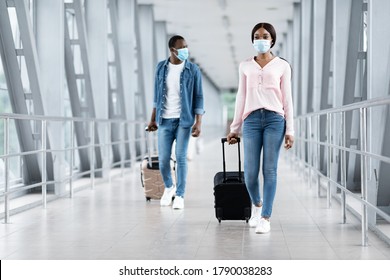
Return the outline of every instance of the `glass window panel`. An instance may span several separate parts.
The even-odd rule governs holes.
[[[12,110],[9,98],[9,96],[6,82],[6,78],[5,75],[1,58],[1,55],[0,58],[0,113],[12,113]],[[0,123],[0,132],[1,134],[2,129],[1,128],[2,123]],[[2,142],[2,138],[0,134],[0,142],[1,140]]]
[[[78,79],[77,82],[77,86],[80,102],[83,104],[85,104],[87,100],[86,99],[85,85],[85,81],[82,79]]]
[[[20,37],[20,31],[18,23],[16,9],[13,7],[9,7],[8,10],[12,32],[14,41],[15,48],[22,48],[22,43]]]
[[[118,97],[117,93],[112,93],[112,97],[113,111],[114,116],[116,116],[120,114],[119,98]]]
[[[25,93],[31,93],[30,83],[28,74],[27,69],[26,61],[24,56],[21,56],[20,59],[20,72],[22,83],[23,89]]]
[[[117,88],[117,83],[116,72],[116,68],[112,66],[110,66],[109,69],[109,76],[110,88],[114,90]]]
[[[107,12],[107,30],[108,34],[112,33],[111,17],[111,15],[108,7]]]
[[[114,62],[115,60],[115,52],[113,42],[112,40],[108,40],[107,48],[108,54],[108,62]]]
[[[81,50],[79,45],[73,45],[72,48],[73,55],[73,59],[75,71],[76,74],[82,74],[84,73],[83,68],[82,60],[81,55]]]
[[[78,35],[76,23],[75,19],[74,10],[68,9],[66,11],[66,15],[68,24],[69,32],[70,39],[78,39]]]

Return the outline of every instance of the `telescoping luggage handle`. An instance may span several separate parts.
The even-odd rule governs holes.
[[[227,138],[221,138],[222,145],[223,161],[223,169],[224,181],[225,183],[227,179],[226,176],[226,170],[225,153],[225,147],[224,143],[227,142]],[[238,174],[239,178],[239,181],[242,182],[241,165],[240,145],[240,138],[238,137],[235,139],[237,140],[238,148],[238,160],[239,170]]]
[[[150,168],[152,168],[152,164],[151,149],[151,145],[153,145],[149,142],[151,142],[148,132],[149,134],[149,130],[147,125],[145,128],[145,129],[147,141],[147,145],[148,157],[148,164]]]

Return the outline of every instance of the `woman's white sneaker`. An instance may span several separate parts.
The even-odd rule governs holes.
[[[255,230],[255,232],[259,234],[268,233],[270,230],[270,221],[266,219],[262,218],[261,218]]]
[[[250,218],[248,223],[249,225],[249,227],[255,227],[257,226],[259,221],[261,217],[262,205],[261,207],[257,207],[254,205],[252,205],[252,209],[251,218]]]

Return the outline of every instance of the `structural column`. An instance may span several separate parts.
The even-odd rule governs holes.
[[[384,0],[370,0],[368,3],[368,44],[367,48],[368,56],[368,99],[390,96],[390,66],[388,62],[390,59],[390,31],[385,22],[388,22],[390,7],[390,1]],[[378,107],[371,110],[369,114],[369,122],[368,127],[370,128],[369,135],[372,135],[369,139],[368,148],[372,153],[390,157],[390,150],[388,138],[390,140],[390,109],[387,105],[386,107]],[[383,211],[390,213],[390,190],[389,186],[390,178],[390,164],[374,160],[368,174],[368,197],[371,203],[378,206]],[[369,223],[375,223],[376,219],[369,213]]]
[[[91,81],[94,98],[96,113],[96,118],[104,119],[108,119],[108,108],[107,104],[108,96],[107,87],[108,89],[107,64],[107,23],[108,19],[107,12],[107,0],[87,0],[85,3],[85,15],[87,34],[88,53],[89,59]]]
[[[118,10],[117,9],[118,21],[117,23],[119,52],[123,79],[123,91],[125,103],[126,114],[126,118],[133,121],[138,119],[137,112],[143,108],[138,105],[137,96],[144,93],[143,86],[142,71],[138,68],[140,57],[139,41],[136,35],[137,17],[137,0],[118,0],[117,4]],[[139,147],[144,144],[140,143],[131,142],[130,151],[133,160],[137,156],[144,154],[145,150]],[[129,130],[129,139],[135,139],[139,137],[141,129],[139,125],[133,125]]]
[[[62,0],[41,0],[34,2],[36,39],[38,57],[40,68],[41,93],[46,116],[66,116],[66,111],[64,88],[65,78],[64,49],[64,5]],[[48,131],[51,141],[51,147],[58,150],[65,148],[65,133],[62,122],[49,122]],[[59,182],[63,181],[66,175],[63,171],[66,169],[67,164],[63,153],[55,154],[54,171],[54,179]],[[63,193],[65,187],[63,183],[58,183],[55,187],[55,193],[59,194]]]
[[[107,12],[107,0],[87,0],[85,3],[85,9],[86,35],[87,35],[86,40],[89,60],[91,84],[95,108],[95,117],[99,119],[106,119],[109,117],[107,104],[108,96],[107,54],[107,23],[108,19]],[[104,168],[111,164],[109,155],[107,153],[107,149],[102,149],[103,159],[102,163]],[[107,127],[102,126],[97,128],[100,139],[107,139]]]
[[[155,34],[155,26],[153,9],[153,5],[138,5],[138,13],[140,42],[139,46],[141,49],[142,66],[145,94],[146,107],[148,114],[148,116],[151,111],[153,102],[154,82],[154,77],[155,69],[157,62]]]

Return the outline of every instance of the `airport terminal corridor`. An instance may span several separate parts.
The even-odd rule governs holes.
[[[140,179],[140,171],[138,165],[126,172],[124,176],[116,175],[109,182],[97,184],[94,190],[88,189],[76,193],[72,199],[64,198],[48,203],[47,209],[37,208],[12,216],[10,224],[0,224],[0,258],[4,260],[22,259],[37,260],[118,260],[124,259],[167,260],[221,260],[225,259],[280,260],[381,260],[390,259],[390,246],[370,232],[368,246],[361,246],[361,224],[354,216],[349,215],[345,224],[341,223],[339,203],[334,202],[331,208],[327,208],[326,198],[317,196],[315,188],[310,189],[306,179],[298,175],[291,161],[291,152],[282,153],[279,167],[278,186],[271,223],[271,232],[267,234],[257,234],[243,221],[222,221],[220,225],[215,217],[213,189],[213,178],[216,172],[222,171],[222,155],[220,137],[207,138],[200,154],[195,154],[189,164],[188,189],[185,199],[185,210],[174,210],[170,207],[161,207],[158,200],[146,202]],[[237,168],[237,146],[226,146],[227,170]]]
[[[390,31],[388,27],[390,8],[389,0],[40,0],[0,0],[0,260],[9,261],[12,276],[21,270],[15,261],[39,260],[43,261],[70,260],[88,270],[87,262],[75,262],[81,260],[149,261],[154,264],[160,261],[234,261],[253,264],[259,260],[279,261],[294,265],[290,260],[332,260],[337,262],[318,262],[317,276],[332,264],[345,268],[356,263],[338,261],[375,260],[376,272],[387,269],[390,258],[390,112]],[[265,119],[278,125],[267,123],[255,137],[257,142],[246,147],[241,145],[242,169],[244,165],[244,151],[266,149],[271,163],[277,153],[276,140],[291,145],[289,150],[280,149],[276,194],[269,233],[259,235],[243,220],[217,220],[214,205],[214,175],[223,169],[221,139],[231,133],[244,139],[244,123],[257,128]],[[202,134],[196,145],[191,137],[188,155],[188,175],[183,209],[177,210],[169,206],[161,207],[158,200],[146,201],[141,181],[141,162],[149,152],[162,154],[157,147],[167,147],[176,131],[159,140],[145,128],[167,129],[167,123],[173,123],[181,132],[179,162],[183,163],[189,131]],[[226,145],[227,171],[237,171],[237,145]],[[263,146],[263,135],[270,126],[280,132]],[[358,267],[369,273],[375,271],[365,263]],[[266,225],[267,214],[257,217]],[[264,183],[260,169],[260,187]],[[344,276],[335,272],[332,278]],[[251,169],[248,163],[245,172]]]

